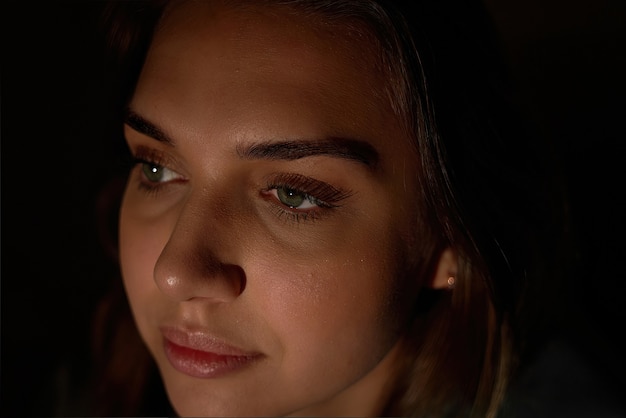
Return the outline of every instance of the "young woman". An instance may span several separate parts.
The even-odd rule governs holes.
[[[145,398],[151,364],[142,344],[155,362],[174,411],[181,415],[335,415],[496,416],[509,381],[528,344],[533,308],[541,307],[538,283],[555,280],[540,260],[551,259],[548,229],[551,213],[536,182],[541,175],[521,126],[513,116],[485,14],[473,2],[353,0],[335,1],[295,0],[118,2],[109,9],[106,22],[121,74],[120,123],[133,162],[120,208],[119,251],[124,286],[141,342],[133,346],[133,328],[116,305],[107,305],[117,318],[104,394],[117,383],[128,386],[117,399],[130,415]],[[104,342],[111,336],[99,327]]]

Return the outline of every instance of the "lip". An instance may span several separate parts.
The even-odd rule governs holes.
[[[200,331],[191,331],[165,327],[161,329],[163,337],[164,350],[167,358],[174,369],[189,376],[199,378],[217,378],[234,372],[249,366],[264,356],[257,352],[249,352],[233,346],[213,335]]]

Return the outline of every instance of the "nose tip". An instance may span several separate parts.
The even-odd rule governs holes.
[[[153,277],[161,292],[177,302],[188,301],[194,299],[203,299],[220,302],[229,302],[236,298],[244,291],[246,284],[246,275],[241,265],[241,240],[244,236],[240,230],[240,223],[235,220],[239,212],[228,207],[229,200],[222,197],[222,189],[219,184],[212,184],[208,187],[191,189],[172,214],[170,231],[154,266]]]
[[[186,255],[176,254],[176,249],[168,243],[157,261],[154,271],[154,279],[160,291],[172,299],[179,302],[188,301],[194,299],[205,299],[217,302],[229,302],[235,299],[244,291],[246,283],[245,272],[240,266],[221,262],[204,247],[205,252],[196,247],[197,255]]]

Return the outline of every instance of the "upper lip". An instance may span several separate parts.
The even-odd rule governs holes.
[[[224,356],[251,357],[261,355],[258,352],[245,350],[237,347],[229,343],[223,339],[203,330],[199,330],[170,326],[163,326],[160,329],[164,338],[177,345],[200,351],[213,353]]]

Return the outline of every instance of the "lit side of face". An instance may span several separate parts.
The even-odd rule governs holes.
[[[417,206],[414,154],[383,93],[384,79],[374,68],[373,53],[366,44],[353,41],[339,27],[313,28],[305,18],[289,15],[283,10],[236,12],[204,2],[189,2],[170,13],[156,34],[131,103],[125,131],[129,147],[139,162],[131,173],[121,209],[120,244],[123,278],[137,325],[160,370],[174,408],[183,415],[369,414],[390,370],[400,329],[399,313],[404,306],[406,237],[415,233],[413,214]]]

